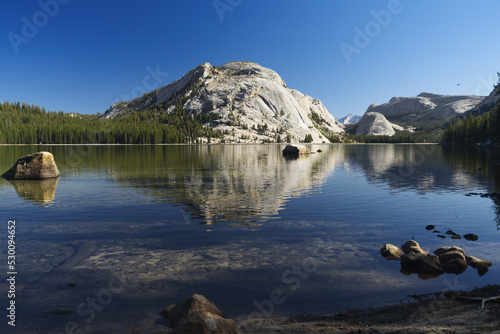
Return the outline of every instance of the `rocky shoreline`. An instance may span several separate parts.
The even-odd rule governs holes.
[[[432,293],[421,295],[408,295],[408,299],[402,300],[392,305],[366,308],[354,308],[346,311],[333,314],[299,314],[248,320],[243,323],[236,324],[233,320],[223,318],[222,314],[215,305],[199,295],[194,295],[181,302],[177,307],[181,312],[174,310],[174,305],[162,311],[162,315],[175,321],[175,328],[166,328],[162,331],[150,330],[146,327],[130,329],[127,333],[147,334],[166,333],[178,334],[183,333],[257,333],[261,334],[284,333],[304,334],[309,333],[327,333],[344,334],[359,333],[372,334],[376,333],[391,334],[415,333],[422,334],[441,334],[500,333],[500,285],[488,285],[471,291],[451,291]],[[171,315],[173,311],[181,314]],[[203,319],[204,314],[207,319]]]

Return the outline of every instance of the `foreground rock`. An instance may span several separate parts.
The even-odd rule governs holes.
[[[438,256],[430,254],[414,253],[410,253],[408,254],[404,254],[401,258],[401,272],[404,274],[418,273],[419,277],[424,279],[436,277],[444,273],[440,268],[440,262]]]
[[[405,255],[406,254],[427,254],[427,252],[423,250],[417,242],[413,240],[410,240],[403,244],[402,249]]]
[[[283,155],[287,155],[294,156],[310,154],[310,150],[306,147],[303,145],[287,145],[283,151]]]
[[[224,318],[224,314],[216,307],[216,305],[203,296],[198,294],[193,294],[178,304],[170,306],[162,312],[163,316],[168,318],[170,327],[175,329],[174,333],[179,334],[197,333],[204,334],[234,334],[238,333],[239,327],[237,323],[233,320]]]
[[[387,244],[381,248],[380,253],[389,260],[401,260],[401,273],[408,275],[416,272],[420,278],[424,279],[436,277],[444,273],[455,274],[462,274],[470,266],[476,269],[481,277],[487,272],[492,264],[491,262],[470,256],[466,256],[465,251],[459,247],[442,247],[435,250],[433,255],[424,251],[416,241],[411,240],[402,245],[402,251],[394,245]],[[399,257],[402,252],[405,253]]]
[[[53,155],[48,152],[38,152],[36,153],[19,158],[12,168],[2,175],[3,178],[10,180],[35,180],[55,178],[59,177],[60,173],[55,162]]]
[[[401,259],[400,257],[403,253],[403,251],[397,247],[391,244],[385,244],[380,250],[381,255],[384,256],[387,260],[391,261],[396,260],[400,261]]]

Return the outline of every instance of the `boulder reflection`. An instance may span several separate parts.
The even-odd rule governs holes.
[[[59,178],[51,178],[53,179],[39,180],[12,180],[8,181],[15,189],[19,196],[21,198],[28,201],[33,202],[33,204],[44,206],[48,206],[54,204],[56,190]]]

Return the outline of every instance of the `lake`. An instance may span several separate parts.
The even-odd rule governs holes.
[[[57,146],[0,146],[0,173],[8,170],[20,156],[43,150],[53,153],[61,174],[59,179],[42,181],[0,181],[0,217],[4,231],[0,235],[3,258],[7,258],[7,222],[16,220],[16,329],[18,333],[113,333],[134,327],[144,332],[163,329],[166,323],[158,312],[194,293],[202,294],[215,303],[228,317],[243,320],[254,317],[306,312],[331,313],[357,306],[371,306],[407,299],[407,295],[458,289],[500,283],[499,223],[500,202],[479,196],[465,196],[470,193],[498,192],[500,183],[500,154],[479,148],[454,148],[435,145],[308,145],[315,154],[297,159],[286,159],[280,154],[285,145]],[[409,276],[400,274],[400,263],[387,261],[378,252],[385,243],[397,245],[413,238],[428,252],[443,246],[457,245],[471,255],[494,262],[488,273],[482,276],[470,266],[462,275],[445,274],[433,279],[421,279],[415,274]],[[478,241],[454,240],[444,233],[450,229],[459,234],[476,233]],[[424,227],[434,224],[444,240]],[[9,291],[7,281],[1,280],[0,291]],[[2,309],[7,303],[6,293],[2,292]],[[9,272],[5,260],[1,272]],[[1,327],[6,328],[5,314]]]

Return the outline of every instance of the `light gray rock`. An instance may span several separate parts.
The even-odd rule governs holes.
[[[357,124],[356,135],[360,136],[377,135],[383,135],[392,136],[395,134],[395,130],[404,130],[404,128],[398,125],[392,123],[387,120],[381,113],[375,112],[366,112]]]
[[[217,119],[204,125],[230,133],[225,137],[226,141],[247,142],[260,142],[264,140],[275,141],[278,135],[284,140],[288,135],[294,143],[304,139],[306,135],[311,135],[314,143],[330,142],[321,132],[339,134],[344,132],[342,124],[336,121],[320,101],[293,89],[288,88],[282,78],[274,71],[252,62],[231,62],[217,68],[207,63],[200,65],[175,82],[133,100],[113,104],[105,113],[104,118],[114,118],[129,112],[144,110],[161,106],[164,112],[172,112],[181,96],[186,99],[182,106],[188,114],[196,115],[201,114],[215,115]],[[265,127],[266,131],[258,131],[258,127]]]
[[[3,178],[10,180],[37,180],[55,178],[59,177],[60,173],[55,162],[53,155],[49,152],[42,151],[30,155],[24,156],[18,159],[12,168],[2,175]]]

